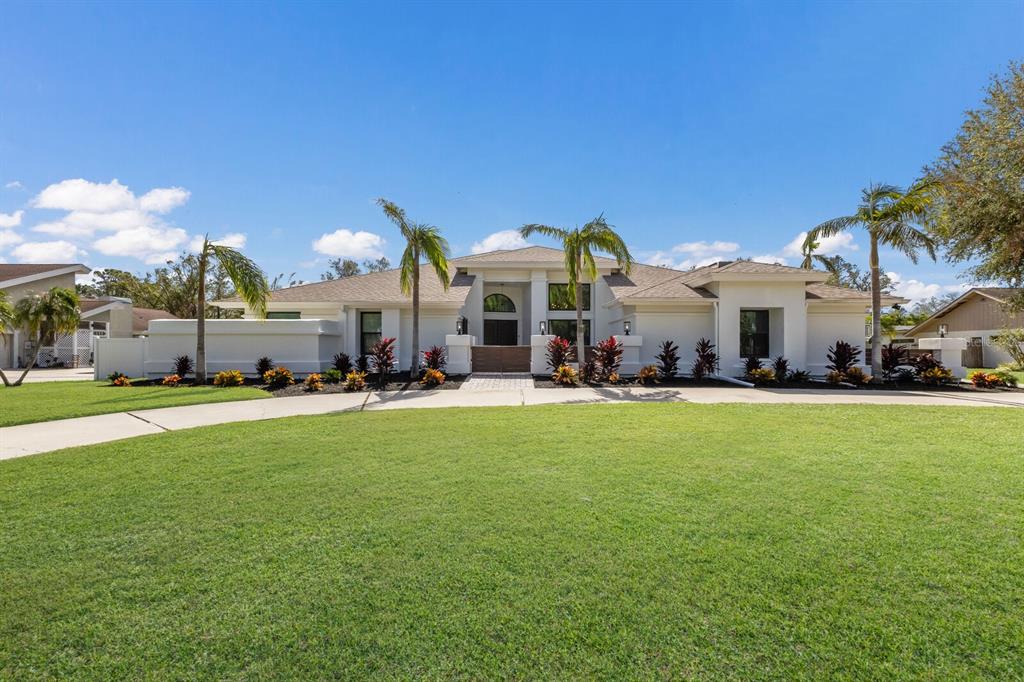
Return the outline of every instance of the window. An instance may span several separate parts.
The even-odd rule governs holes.
[[[575,320],[556,319],[554,320],[548,320],[548,326],[549,334],[555,335],[568,340],[574,344],[576,341],[577,325]],[[590,320],[583,320],[584,328],[584,344],[588,346],[591,345],[590,327]]]
[[[365,355],[369,353],[370,348],[382,339],[382,316],[381,312],[362,312],[360,315],[361,339],[361,354]]]
[[[500,293],[495,293],[485,297],[483,307],[484,312],[495,313],[512,313],[516,312],[515,305],[509,297]]]
[[[276,311],[267,313],[266,319],[300,319],[301,315],[299,311]]]
[[[548,288],[549,310],[566,311],[575,310],[575,294],[570,295],[568,284],[562,283],[549,283]],[[586,311],[590,310],[591,289],[590,284],[580,284],[582,295],[582,309]]]
[[[740,355],[744,358],[754,357],[759,358],[766,358],[770,356],[769,345],[769,310],[740,310]]]

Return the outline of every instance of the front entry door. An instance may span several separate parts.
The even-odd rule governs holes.
[[[518,344],[518,320],[491,319],[484,319],[484,345],[493,345],[514,346]]]

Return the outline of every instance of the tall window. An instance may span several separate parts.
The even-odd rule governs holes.
[[[382,316],[381,312],[361,312],[360,317],[361,341],[361,354],[366,355],[369,351],[371,347],[381,340],[382,336]]]
[[[769,358],[769,310],[740,310],[740,355],[744,358],[754,357],[759,358]]]
[[[483,307],[484,312],[503,313],[512,313],[516,312],[515,306],[512,300],[506,295],[499,293],[495,293],[485,297]]]
[[[576,320],[560,319],[548,320],[548,328],[550,334],[563,338],[573,343],[576,342],[577,325]],[[583,320],[584,328],[584,345],[591,345],[590,324],[590,320]]]
[[[299,311],[277,311],[273,312],[267,312],[266,319],[300,319],[301,315]]]
[[[549,310],[564,311],[575,310],[575,299],[574,295],[570,295],[568,283],[549,283],[548,288]],[[576,285],[581,287],[582,299],[582,309],[588,311],[591,309],[591,288],[590,284]]]

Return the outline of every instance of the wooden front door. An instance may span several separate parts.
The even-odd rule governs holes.
[[[493,346],[514,346],[518,344],[518,321],[513,319],[484,319],[484,345]]]

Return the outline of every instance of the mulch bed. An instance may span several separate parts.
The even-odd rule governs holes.
[[[466,379],[466,375],[448,375],[444,384],[439,386],[427,387],[411,380],[408,372],[392,374],[385,388],[379,388],[374,375],[367,375],[367,391],[392,391],[457,390]],[[295,384],[274,390],[265,387],[274,397],[285,397],[301,395],[320,394],[345,393],[344,383],[324,383],[323,391],[315,392],[307,391],[303,383],[297,380]]]
[[[632,377],[628,377],[615,384],[598,382],[588,383],[581,383],[574,386],[568,386],[556,383],[552,380],[550,375],[533,375],[534,387],[540,389],[604,388],[655,387],[681,387],[691,387],[712,386],[716,387],[731,386],[729,383],[711,379],[699,380],[699,381],[684,377],[678,377],[647,384],[641,384]]]
[[[765,384],[757,387],[767,389],[819,389],[861,391],[916,391],[955,392],[975,393],[1024,392],[1024,388],[1015,388],[1003,387],[982,389],[969,384],[946,384],[937,386],[924,384],[919,382],[895,382],[873,383],[858,386],[836,385],[821,381],[816,382],[782,383]]]

